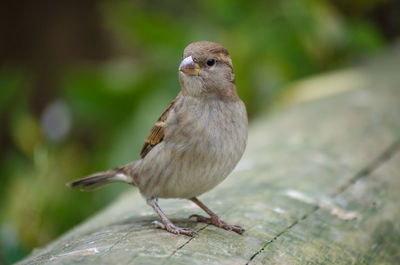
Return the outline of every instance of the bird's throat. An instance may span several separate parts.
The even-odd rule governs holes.
[[[185,74],[180,72],[179,77],[180,82],[181,86],[182,94],[186,96],[191,96],[198,97],[205,93],[206,91],[206,87],[205,89],[204,84],[199,76],[189,76]]]

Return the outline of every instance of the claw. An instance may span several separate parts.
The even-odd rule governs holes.
[[[197,222],[200,222],[214,225],[221,228],[229,231],[233,231],[239,234],[243,234],[245,231],[246,230],[237,225],[231,225],[225,222],[217,216],[216,215],[209,218],[200,215],[194,214],[190,216],[189,215],[189,219],[194,218],[196,218]]]
[[[206,219],[210,219],[211,218],[206,218],[200,215],[194,214],[193,214],[188,217],[189,219],[196,218],[197,220],[197,221],[202,218]]]
[[[197,232],[191,229],[187,228],[181,228],[176,226],[171,223],[166,225],[158,221],[153,221],[152,223],[156,228],[168,231],[169,232],[175,234],[181,234],[193,237],[198,234]]]
[[[164,224],[160,222],[155,220],[155,221],[152,222],[152,224],[153,224],[155,228],[166,230],[166,228]]]

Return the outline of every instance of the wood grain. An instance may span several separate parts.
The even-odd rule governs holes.
[[[362,82],[346,83],[347,89],[338,94],[330,93],[328,97],[302,103],[284,111],[268,116],[261,116],[253,121],[250,131],[248,148],[240,164],[227,180],[215,189],[199,198],[228,222],[241,225],[248,231],[242,236],[207,225],[195,223],[185,218],[191,214],[202,212],[190,201],[161,200],[160,205],[168,216],[179,226],[192,228],[200,232],[198,237],[175,236],[153,228],[150,222],[157,217],[134,189],[109,207],[44,248],[34,252],[19,264],[358,264],[399,264],[400,256],[400,208],[397,204],[400,200],[400,74],[400,54],[396,51],[361,68],[350,69]],[[337,83],[350,82],[348,74],[345,81],[335,74]],[[317,77],[319,84],[323,90],[325,78]],[[332,83],[336,79],[326,78]]]

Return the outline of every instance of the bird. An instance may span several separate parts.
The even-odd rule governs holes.
[[[190,236],[194,236],[198,233],[193,229],[177,227],[158,206],[158,198],[177,198],[190,200],[206,212],[210,216],[190,215],[198,222],[207,223],[229,231],[233,231],[242,235],[246,230],[238,225],[232,225],[224,221],[196,197],[212,189],[224,180],[233,170],[245,151],[248,135],[248,119],[245,105],[239,97],[237,92],[231,57],[227,49],[218,43],[207,41],[192,42],[184,49],[182,59],[178,70],[181,89],[179,93],[166,108],[157,121],[145,140],[140,153],[140,159],[110,170],[93,174],[84,178],[68,183],[68,187],[79,187],[83,190],[92,190],[114,182],[123,182],[137,187],[149,206],[153,208],[162,221],[153,221],[156,228],[162,229],[174,234],[180,234]]]

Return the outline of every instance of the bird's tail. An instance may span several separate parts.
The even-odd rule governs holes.
[[[132,184],[132,178],[127,174],[125,166],[113,169],[102,172],[99,172],[77,180],[72,182],[67,183],[67,186],[72,188],[79,187],[83,190],[87,191],[97,189],[107,184],[115,182],[122,182]]]

